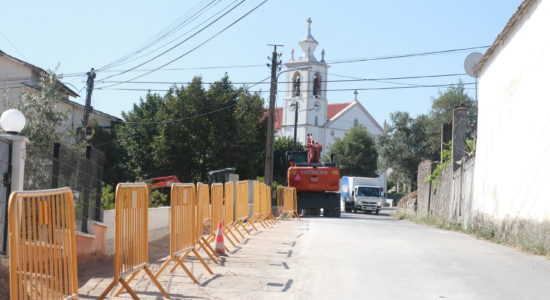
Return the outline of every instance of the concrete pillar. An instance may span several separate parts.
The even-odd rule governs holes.
[[[467,107],[463,106],[455,106],[453,113],[452,139],[452,158],[453,170],[456,170],[457,166],[457,162],[461,160],[465,155],[464,150],[466,146],[466,132],[468,124],[468,117],[467,113],[468,111]]]
[[[448,143],[452,141],[453,127],[452,121],[448,123],[446,123],[442,124],[441,137],[441,141],[440,150],[441,156],[440,161],[443,161],[443,151],[448,149],[450,148],[445,145]]]
[[[25,166],[26,150],[26,146],[29,141],[26,137],[18,135],[4,134],[0,137],[11,142],[12,146],[12,153],[11,164],[12,168],[11,173],[11,192],[18,191],[23,191],[24,187],[24,174]]]

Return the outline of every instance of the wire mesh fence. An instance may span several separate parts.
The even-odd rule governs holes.
[[[88,226],[87,221],[92,220],[101,221],[101,191],[103,172],[104,154],[98,150],[89,146],[85,147],[78,147],[56,143],[51,151],[46,151],[28,144],[25,167],[25,175],[24,190],[30,190],[47,189],[61,187],[69,187],[74,191],[75,211],[75,215],[77,226],[77,230],[84,232],[88,232]]]

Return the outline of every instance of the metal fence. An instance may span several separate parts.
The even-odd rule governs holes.
[[[28,144],[25,168],[25,175],[24,190],[36,190],[63,187],[69,187],[73,190],[75,202],[75,214],[77,226],[77,230],[88,233],[87,220],[94,220],[101,221],[101,188],[102,184],[104,155],[103,153],[89,146],[80,148],[62,144],[56,143],[51,151],[47,152]]]
[[[7,250],[7,228],[8,196],[10,192],[11,181],[10,179],[11,175],[10,172],[11,148],[11,144],[4,140],[0,139],[0,178],[2,178],[2,182],[0,184],[0,253],[5,254]]]

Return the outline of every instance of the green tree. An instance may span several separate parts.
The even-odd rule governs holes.
[[[117,133],[122,146],[128,155],[127,166],[133,176],[147,178],[168,175],[176,175],[183,181],[204,181],[207,171],[228,167],[235,167],[242,178],[253,178],[261,173],[265,143],[265,122],[260,122],[263,111],[263,100],[256,94],[252,94],[242,88],[235,88],[226,75],[222,79],[211,85],[208,90],[204,88],[200,77],[195,77],[187,87],[174,87],[164,96],[149,93],[129,112],[122,115],[126,122],[119,127]]]
[[[37,91],[22,91],[20,99],[7,99],[7,107],[14,108],[22,112],[26,119],[26,125],[21,134],[27,137],[31,142],[31,147],[36,150],[51,154],[54,143],[67,140],[74,135],[69,130],[61,130],[63,122],[68,119],[68,112],[59,109],[59,104],[66,100],[68,96],[61,81],[61,77],[55,70],[42,73],[37,83],[38,87]]]
[[[394,173],[394,178],[398,181],[411,183],[413,190],[416,186],[418,164],[423,160],[430,158],[430,148],[427,130],[430,120],[429,116],[421,115],[416,118],[412,118],[407,112],[395,112],[390,115],[390,123],[384,128],[384,132],[377,139],[378,149],[380,156],[380,162],[383,169],[392,168]]]
[[[475,138],[475,134],[476,123],[474,122],[477,111],[475,103],[469,95],[465,93],[465,88],[461,81],[456,85],[448,88],[443,92],[439,91],[439,97],[432,99],[432,105],[428,115],[428,120],[427,129],[429,148],[430,154],[428,158],[435,160],[440,160],[441,142],[441,135],[442,125],[451,121],[453,114],[454,107],[461,105],[465,106],[470,110],[472,117],[472,122],[470,125],[469,138]]]
[[[304,145],[297,140],[297,147],[298,148],[294,149],[294,142],[292,137],[288,136],[284,136],[280,137],[277,137],[274,142],[274,160],[273,177],[275,181],[286,185],[286,179],[288,167],[286,164],[286,153],[293,150],[300,151],[305,151]]]
[[[378,154],[374,140],[363,125],[359,125],[353,127],[347,132],[343,138],[337,138],[329,151],[335,154],[339,162],[342,175],[355,176],[376,177],[377,165],[377,158]]]

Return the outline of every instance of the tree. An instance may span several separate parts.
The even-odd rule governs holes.
[[[470,124],[469,137],[471,138],[475,138],[476,121],[475,123],[477,108],[475,103],[468,94],[465,93],[464,86],[460,80],[459,85],[452,86],[448,88],[443,92],[440,91],[438,97],[433,99],[431,109],[428,114],[428,119],[427,129],[429,148],[430,153],[429,158],[433,160],[440,160],[441,142],[441,135],[442,125],[451,121],[453,115],[453,111],[456,106],[462,105],[467,107],[472,114],[472,123]]]
[[[28,92],[23,90],[20,99],[8,99],[7,103],[10,108],[15,108],[22,112],[26,119],[26,125],[21,134],[27,137],[31,142],[31,147],[36,150],[51,154],[54,143],[67,140],[72,136],[72,132],[65,130],[61,130],[63,122],[68,119],[68,112],[60,110],[56,104],[60,103],[66,100],[68,96],[66,92],[63,88],[63,84],[60,82],[61,78],[54,70],[42,73],[37,83],[38,87],[37,91]]]
[[[304,151],[305,149],[302,143],[297,140],[297,147],[298,148],[294,149],[294,142],[292,137],[288,136],[283,136],[281,137],[277,137],[274,142],[274,164],[273,175],[274,181],[285,185],[287,173],[288,168],[286,160],[286,153],[289,151]]]
[[[430,158],[430,147],[428,139],[427,127],[430,121],[429,117],[425,115],[420,115],[415,119],[405,112],[395,112],[390,115],[390,124],[385,127],[383,134],[379,136],[377,140],[380,157],[380,161],[383,168],[392,168],[396,179],[403,182],[410,182],[414,189],[416,185],[418,164],[423,160]]]
[[[69,97],[61,81],[61,77],[55,70],[42,73],[37,83],[38,89],[30,91],[23,91],[19,99],[7,99],[7,107],[18,109],[26,117],[26,125],[21,134],[29,139],[26,151],[25,189],[42,189],[51,187],[52,175],[52,158],[54,143],[65,142],[70,154],[76,157],[84,154],[84,144],[76,142],[74,134],[62,124],[68,119],[68,112],[62,110],[60,104]],[[60,186],[73,186],[77,178],[61,176],[58,180]],[[69,165],[61,165],[61,170],[73,167]]]
[[[227,167],[235,167],[242,178],[253,178],[262,173],[263,153],[265,146],[265,122],[260,121],[263,114],[263,100],[256,94],[252,94],[242,88],[235,88],[226,75],[220,80],[211,85],[208,90],[204,89],[201,78],[196,76],[187,87],[173,86],[165,96],[149,93],[129,112],[123,113],[124,123],[116,130],[122,146],[128,155],[127,167],[135,177],[147,178],[173,174],[185,181],[203,181],[208,171]]]
[[[351,128],[342,139],[337,138],[329,151],[335,154],[340,164],[341,174],[349,176],[355,176],[376,177],[377,163],[377,158],[378,154],[374,140],[362,125],[358,125]]]

